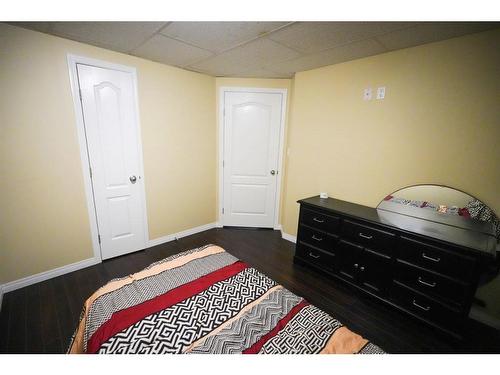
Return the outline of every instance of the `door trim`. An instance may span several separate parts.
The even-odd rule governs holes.
[[[244,87],[233,87],[225,86],[219,88],[218,128],[217,130],[218,136],[218,161],[217,165],[218,177],[218,227],[224,226],[224,216],[222,213],[223,205],[224,171],[223,165],[224,155],[224,118],[225,94],[230,92],[243,93],[277,93],[282,94],[281,103],[282,110],[281,114],[278,163],[278,177],[276,187],[276,197],[274,219],[274,230],[282,229],[279,223],[281,196],[281,190],[283,175],[283,159],[285,127],[286,121],[287,99],[287,89],[266,88]]]
[[[67,54],[67,59],[72,96],[76,121],[77,133],[81,159],[85,192],[90,226],[90,231],[94,257],[97,262],[102,262],[101,247],[98,240],[99,233],[89,165],[90,167],[84,124],[82,104],[80,98],[77,69],[77,64],[87,65],[102,68],[126,72],[132,74],[134,93],[136,120],[138,131],[137,135],[139,159],[139,172],[143,179],[143,187],[145,187],[145,181],[142,143],[138,96],[137,79],[137,73],[136,68],[71,54]],[[145,190],[144,188],[141,201],[143,208],[144,242],[144,248],[148,248],[149,236]]]

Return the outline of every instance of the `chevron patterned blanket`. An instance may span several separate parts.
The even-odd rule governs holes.
[[[243,353],[383,353],[381,349],[348,329],[328,314],[289,291],[268,277],[228,253],[218,246],[209,245],[184,252],[155,263],[143,270],[127,277],[113,280],[98,290],[85,302],[78,327],[71,341],[68,353],[183,353],[187,354],[204,353],[214,354]]]

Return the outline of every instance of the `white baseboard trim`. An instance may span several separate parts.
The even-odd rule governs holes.
[[[296,236],[294,236],[284,232],[282,229],[281,232],[282,238],[293,243],[296,243]]]
[[[218,227],[218,222],[214,222],[207,224],[193,228],[192,228],[176,233],[168,235],[154,239],[150,239],[148,243],[148,247],[152,247],[158,245],[178,239],[184,237],[198,233],[211,229]]]
[[[90,258],[85,260],[40,273],[20,279],[9,282],[4,284],[0,284],[0,312],[1,309],[3,294],[37,283],[81,269],[100,263],[102,260],[95,258]],[[215,222],[189,229],[173,234],[148,241],[148,247],[154,246],[180,238],[208,230],[217,227],[218,223]]]
[[[94,258],[91,258],[67,265],[54,269],[29,276],[16,280],[6,283],[1,286],[1,294],[6,293],[40,282],[75,271],[81,269],[97,264],[101,262],[99,259]]]
[[[469,315],[470,318],[476,320],[494,328],[498,330],[500,329],[500,319],[488,314],[482,310],[482,309],[475,306],[472,306]]]

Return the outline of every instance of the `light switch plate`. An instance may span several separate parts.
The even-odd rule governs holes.
[[[380,99],[384,99],[385,97],[385,89],[387,88],[383,87],[378,87],[377,92],[377,96],[376,98],[380,100]]]
[[[364,90],[363,95],[363,99],[366,100],[371,100],[372,98],[372,90],[371,88],[367,88],[365,89]]]

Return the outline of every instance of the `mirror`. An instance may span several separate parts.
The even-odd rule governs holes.
[[[495,263],[488,266],[481,275],[469,317],[500,330],[500,276],[500,223],[498,218],[491,208],[473,196],[459,190],[444,186],[428,184],[429,185],[416,185],[403,188],[392,193],[385,197],[377,207],[381,216],[388,212],[406,215],[466,229],[482,232],[497,237],[497,259]]]
[[[464,192],[450,187],[438,185],[427,184],[425,185],[416,185],[403,188],[388,195],[381,201],[377,208],[383,210],[420,218],[441,223],[479,231],[493,235],[500,240],[500,222],[492,209],[476,198]]]

